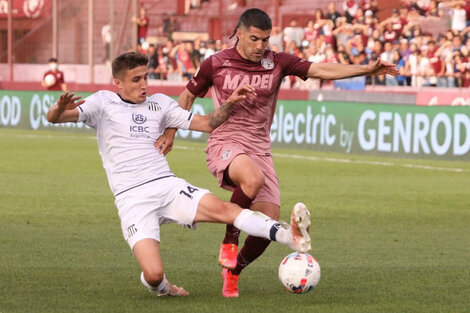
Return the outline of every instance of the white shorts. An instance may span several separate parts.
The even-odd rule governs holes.
[[[195,228],[194,220],[200,199],[210,191],[191,185],[184,180],[176,177],[168,177],[162,179],[147,183],[141,186],[136,187],[116,196],[115,202],[121,222],[122,231],[124,238],[132,249],[136,242],[148,238],[154,239],[160,242],[160,225],[173,222],[191,229]]]

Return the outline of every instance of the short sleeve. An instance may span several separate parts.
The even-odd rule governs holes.
[[[186,87],[192,94],[198,97],[204,97],[207,92],[212,85],[212,61],[213,57],[211,56],[202,62],[199,69],[195,76],[189,81]]]
[[[303,80],[307,79],[307,75],[311,64],[311,62],[288,53],[280,52],[282,53],[278,53],[279,63],[281,63],[283,76],[293,75],[302,78]]]
[[[102,105],[100,105],[100,98],[98,93],[95,93],[86,98],[84,103],[77,107],[79,111],[79,117],[77,122],[82,122],[91,127],[96,128],[99,119],[102,113]]]
[[[192,119],[194,115],[192,112],[185,110],[179,106],[178,102],[167,96],[162,94],[158,94],[158,95],[162,101],[157,101],[160,103],[165,103],[164,108],[165,108],[164,117],[162,123],[164,126],[164,128],[175,128],[188,129],[191,123]]]

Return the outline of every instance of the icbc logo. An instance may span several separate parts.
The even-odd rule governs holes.
[[[130,126],[130,131],[133,132],[145,133],[149,133],[149,128],[148,126],[132,125],[134,126]]]

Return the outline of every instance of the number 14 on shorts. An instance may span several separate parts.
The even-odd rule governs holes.
[[[193,199],[193,198],[192,194],[196,191],[198,191],[198,189],[190,186],[186,186],[187,188],[187,190],[184,189],[179,192],[181,194],[186,196],[191,199]]]

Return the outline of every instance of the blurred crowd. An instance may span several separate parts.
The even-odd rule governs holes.
[[[466,87],[470,86],[470,62],[469,58],[470,44],[470,0],[401,0],[400,9],[393,9],[390,16],[382,20],[378,19],[377,0],[345,0],[339,8],[333,1],[325,10],[317,9],[312,17],[302,26],[297,19],[292,19],[286,28],[274,27],[269,41],[271,50],[288,52],[313,62],[323,62],[353,64],[366,64],[380,57],[384,61],[396,64],[400,71],[400,75],[396,77],[391,76],[367,77],[366,84],[393,86],[409,86]],[[204,59],[220,50],[227,48],[228,44],[220,40],[174,42],[170,33],[165,44],[144,46],[138,44],[138,49],[150,57],[149,67],[151,79],[186,81],[192,77]],[[292,78],[286,82],[291,88],[309,89],[330,83],[311,79],[304,81]],[[432,34],[425,29],[423,21],[435,21],[447,25],[444,31]],[[177,21],[168,27],[168,21],[165,25],[172,31],[177,30]]]

